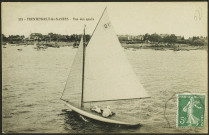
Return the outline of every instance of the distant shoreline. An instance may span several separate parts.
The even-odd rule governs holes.
[[[193,46],[185,44],[181,44],[167,45],[163,44],[159,45],[151,44],[152,43],[133,44],[122,44],[124,43],[120,44],[126,49],[130,48],[137,49],[146,49],[161,50],[171,50],[178,51],[183,50],[181,51],[197,50],[208,50],[208,46]]]
[[[145,43],[132,44],[122,43],[121,42],[121,46],[125,49],[131,49],[129,48],[136,49],[145,49],[162,50],[168,50],[181,51],[198,50],[208,50],[208,46],[193,46],[186,44],[175,44],[171,45],[161,44]],[[27,43],[23,43],[13,44],[3,44],[3,46],[11,45],[11,46],[15,45],[13,46],[19,46],[23,45],[25,46],[29,45],[27,46],[36,45],[34,44],[39,45],[44,45],[50,47],[59,46],[59,47],[72,46],[73,46],[74,42],[48,42],[50,43],[41,42],[37,43],[31,42]],[[56,48],[58,48],[56,47],[54,47]]]

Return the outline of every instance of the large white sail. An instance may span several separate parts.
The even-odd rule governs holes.
[[[84,94],[83,98],[84,102],[98,101],[113,100],[125,99],[142,98],[149,97],[143,87],[140,83],[137,77],[127,59],[119,41],[113,29],[113,27],[110,21],[106,10],[105,10],[96,28],[86,49],[85,63],[84,86]]]
[[[72,65],[70,71],[70,73],[67,80],[66,85],[61,98],[62,99],[70,102],[72,105],[80,107],[81,106],[81,102],[82,86],[82,80],[83,62],[83,37],[81,37],[81,40],[76,54]]]

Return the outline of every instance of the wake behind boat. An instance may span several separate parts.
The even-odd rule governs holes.
[[[65,104],[74,111],[85,117],[93,119],[99,121],[108,123],[124,125],[133,126],[141,124],[139,118],[135,117],[134,114],[126,113],[129,112],[128,107],[125,111],[121,111],[114,106],[110,108],[115,111],[113,116],[103,117],[103,115],[92,110],[91,104],[97,103],[102,108],[104,108],[103,104],[111,101],[115,101],[120,102],[119,106],[125,106],[123,100],[137,100],[141,98],[145,98],[149,97],[147,93],[143,87],[140,83],[136,75],[133,71],[125,55],[117,36],[114,31],[109,19],[106,8],[105,8],[88,44],[87,46],[85,43],[85,27],[84,30],[84,34],[81,39],[74,61],[72,65],[70,73],[67,80],[66,85],[61,97]]]

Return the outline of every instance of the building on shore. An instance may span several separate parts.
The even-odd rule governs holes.
[[[168,34],[160,34],[161,38],[164,38],[171,35]]]
[[[180,36],[176,36],[177,38],[177,40],[180,40],[184,37]]]
[[[121,41],[127,41],[131,40],[131,37],[128,35],[118,35],[118,39]]]
[[[42,40],[43,35],[40,33],[31,33],[29,37],[30,40]]]

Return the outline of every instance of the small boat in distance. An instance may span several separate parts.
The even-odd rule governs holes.
[[[78,48],[79,44],[78,42],[75,42],[73,45],[74,48]]]
[[[178,48],[174,48],[173,51],[180,51],[180,49]]]
[[[22,49],[17,49],[18,51],[22,51]]]
[[[129,105],[125,105],[126,101],[135,99],[136,100],[149,97],[149,96],[139,81],[137,77],[127,59],[124,53],[124,51],[113,29],[113,27],[109,19],[106,8],[105,8],[99,21],[92,35],[88,45],[85,44],[85,26],[84,29],[84,33],[82,37],[70,71],[64,90],[60,99],[72,110],[76,112],[82,116],[98,121],[107,123],[123,125],[130,126],[136,126],[140,125],[140,120],[135,115],[130,113],[128,108],[123,112],[113,107],[115,115],[108,117],[104,117],[100,114],[92,111],[91,106],[92,103],[96,103],[100,104],[105,103],[112,101],[118,101],[120,106],[131,106]],[[125,116],[124,112],[129,113]]]

